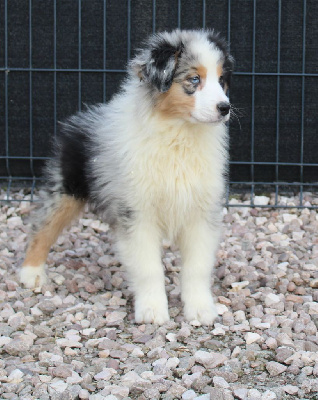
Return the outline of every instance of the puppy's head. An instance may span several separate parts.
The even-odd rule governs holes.
[[[226,94],[230,84],[233,67],[233,60],[228,51],[226,42],[212,32],[208,31],[183,31],[177,30],[171,33],[164,32],[151,37],[145,49],[141,51],[131,63],[132,70],[139,78],[143,85],[147,86],[152,92],[155,110],[168,118],[179,118],[193,122],[208,123],[219,123],[227,121],[230,115],[230,107],[229,100]]]

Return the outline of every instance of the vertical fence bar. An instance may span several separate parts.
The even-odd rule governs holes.
[[[82,99],[81,74],[82,65],[81,58],[82,58],[81,51],[81,21],[82,17],[81,8],[82,5],[81,0],[78,0],[78,110],[81,111],[81,97]]]
[[[228,0],[228,19],[227,34],[227,38],[229,49],[230,52],[230,44],[231,28],[231,0]]]
[[[5,15],[5,30],[4,34],[5,38],[4,37],[5,45],[4,59],[5,67],[5,77],[4,75],[5,83],[5,136],[6,168],[8,177],[7,198],[9,201],[9,196],[12,179],[10,168],[9,159],[9,135],[8,116],[9,112],[8,111],[8,81],[9,77],[8,76],[9,72],[8,65],[8,4],[7,0],[5,0],[5,5],[4,9]]]
[[[33,201],[33,195],[35,183],[35,178],[33,160],[33,98],[32,94],[33,88],[32,63],[32,0],[29,0],[29,70],[29,126],[29,145],[30,165],[30,169],[33,181],[31,192],[31,201]]]
[[[307,10],[306,5],[307,1],[305,0],[303,2],[303,21],[302,44],[302,89],[301,94],[302,92],[301,115],[301,145],[300,164],[301,162],[300,169],[300,206],[302,206],[303,200],[303,166],[304,158],[303,154],[304,150],[304,125],[305,117],[304,119],[305,105],[305,75],[306,47],[306,14]]]
[[[279,147],[280,125],[279,127],[280,121],[280,77],[281,76],[277,75],[277,80],[276,95],[277,99],[276,104],[276,155],[275,178],[275,205],[278,205],[278,195],[279,187],[278,183],[279,179],[279,168],[278,164],[279,160]],[[280,67],[281,45],[281,0],[278,0],[278,36],[277,41],[278,39],[277,46],[278,44],[277,51],[277,73],[280,74]]]
[[[127,58],[128,62],[130,60],[131,52],[131,0],[127,0],[127,7],[128,5],[127,14],[127,19],[128,17],[127,26]]]
[[[228,0],[228,13],[227,32],[227,38],[229,53],[230,51],[230,46],[231,26],[231,0]],[[226,193],[226,203],[224,204],[228,205],[229,203],[230,187],[230,183],[228,183]],[[228,96],[230,100],[230,89],[228,89]],[[229,131],[231,126],[231,121],[228,122],[229,126]],[[230,173],[230,170],[229,171]]]
[[[202,26],[204,30],[206,27],[206,0],[202,0],[202,11],[203,15],[202,20]]]
[[[153,4],[152,11],[152,32],[155,33],[156,31],[156,0],[153,0],[152,6]]]
[[[254,182],[255,178],[254,171],[254,155],[255,133],[255,104],[255,74],[254,76],[255,70],[255,51],[256,29],[256,0],[253,0],[253,32],[252,55],[252,104],[251,111],[252,115],[251,126],[251,163],[252,161],[251,168],[251,183],[252,181],[251,190],[251,205],[254,206],[254,189],[255,187]]]
[[[53,104],[54,110],[53,109],[54,116],[54,136],[56,139],[57,133],[57,75],[56,71],[57,67],[57,7],[56,0],[54,0],[53,9],[53,62],[54,67],[53,80],[53,100],[54,106]]]
[[[177,25],[180,30],[181,26],[181,0],[178,0],[178,6],[177,21]]]
[[[103,68],[105,71],[106,67],[106,38],[107,40],[106,31],[107,26],[106,23],[106,19],[107,15],[106,10],[106,0],[104,0],[103,3]],[[106,72],[103,72],[103,101],[105,104],[106,100]]]

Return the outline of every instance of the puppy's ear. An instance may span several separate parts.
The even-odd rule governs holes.
[[[220,34],[213,31],[209,31],[211,32],[208,32],[208,39],[217,49],[223,53],[223,77],[225,85],[226,88],[229,89],[231,81],[231,78],[234,67],[234,58],[230,55],[229,50],[229,46],[226,40],[220,36]]]
[[[176,69],[177,69],[178,61],[181,55],[183,47],[182,41],[177,45],[172,44],[162,38],[155,38],[158,39],[149,43],[149,48],[139,53],[136,58],[131,61],[131,66],[140,79],[156,87],[161,92],[166,92],[171,87]]]
[[[225,59],[223,65],[223,78],[227,89],[229,89],[231,84],[231,80],[232,74],[234,67],[234,58],[230,55],[228,54]]]

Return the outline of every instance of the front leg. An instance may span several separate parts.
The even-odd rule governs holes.
[[[184,303],[184,312],[186,319],[190,321],[197,320],[205,325],[211,325],[217,316],[217,313],[211,291],[211,276],[215,259],[215,253],[219,243],[220,230],[219,223],[213,224],[201,217],[197,217],[192,220],[184,229],[180,237],[179,242],[183,265],[181,271],[181,297]]]
[[[118,233],[118,246],[121,259],[127,270],[132,290],[135,296],[135,321],[138,323],[153,323],[162,324],[169,320],[168,305],[165,289],[164,269],[161,260],[160,233],[158,229],[152,224],[145,222],[137,222],[126,231],[120,230]]]

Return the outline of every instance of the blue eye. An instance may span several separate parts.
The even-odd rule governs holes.
[[[189,80],[190,82],[195,85],[200,83],[200,78],[199,76],[195,76],[191,78],[189,78]]]

